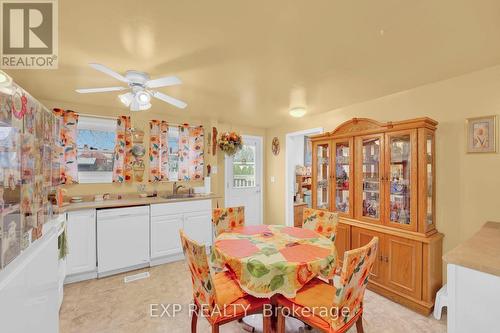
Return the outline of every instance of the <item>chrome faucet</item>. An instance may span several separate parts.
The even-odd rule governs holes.
[[[177,182],[174,182],[173,185],[173,195],[176,195],[178,193],[178,189],[180,188],[184,188],[184,186],[182,185],[177,185]]]

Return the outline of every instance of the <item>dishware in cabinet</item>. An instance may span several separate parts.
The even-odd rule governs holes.
[[[332,196],[333,200],[332,206],[334,211],[338,212],[340,216],[347,217],[353,217],[353,196],[354,191],[353,174],[354,160],[352,155],[353,151],[354,142],[353,138],[348,138],[344,140],[335,140],[331,143],[334,151],[333,162],[333,178],[334,182],[332,185],[333,192]]]
[[[330,167],[331,161],[331,141],[320,141],[313,143],[313,164],[314,166],[312,174],[313,183],[312,192],[314,192],[313,199],[313,208],[330,210],[330,201],[331,183],[332,179]]]
[[[385,223],[392,227],[414,231],[417,231],[417,197],[418,193],[417,182],[417,129],[411,129],[386,133],[385,138],[385,175],[383,176],[385,196]]]
[[[356,218],[363,221],[379,224],[383,224],[384,218],[384,184],[385,180],[384,173],[384,160],[385,156],[384,151],[384,134],[375,134],[356,137],[356,159],[355,163],[356,171],[356,177],[355,181],[356,191],[356,197],[355,201],[356,209]]]

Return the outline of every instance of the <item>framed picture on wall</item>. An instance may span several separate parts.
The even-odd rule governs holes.
[[[496,153],[497,149],[497,116],[495,115],[480,117],[466,119],[467,145],[466,149],[467,153]]]

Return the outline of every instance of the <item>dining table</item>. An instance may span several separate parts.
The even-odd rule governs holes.
[[[243,291],[255,297],[262,298],[272,298],[279,294],[289,298],[295,297],[298,291],[312,279],[318,277],[325,279],[331,279],[335,273],[337,262],[337,250],[332,241],[313,230],[279,225],[257,225],[240,227],[221,233],[216,237],[210,258],[211,264],[214,269],[227,269],[234,273],[235,279]],[[258,325],[258,321],[252,321],[251,326]]]

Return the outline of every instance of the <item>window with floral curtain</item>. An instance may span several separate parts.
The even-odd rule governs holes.
[[[114,153],[113,174],[112,178],[114,182],[119,183],[128,182],[132,182],[133,176],[132,178],[133,170],[132,165],[133,161],[132,154],[132,134],[131,121],[129,116],[121,116],[117,118],[116,141]]]
[[[60,174],[59,176],[61,184],[67,184],[78,183],[78,167],[76,159],[77,157],[77,147],[76,140],[77,136],[78,114],[74,111],[55,108],[53,111],[56,116],[60,121],[59,136],[58,145],[60,169]]]
[[[185,181],[203,179],[204,159],[204,131],[202,126],[194,127],[185,124],[180,126],[168,125],[166,121],[152,120],[150,124],[150,181],[154,182],[167,180],[172,181],[182,180]]]

